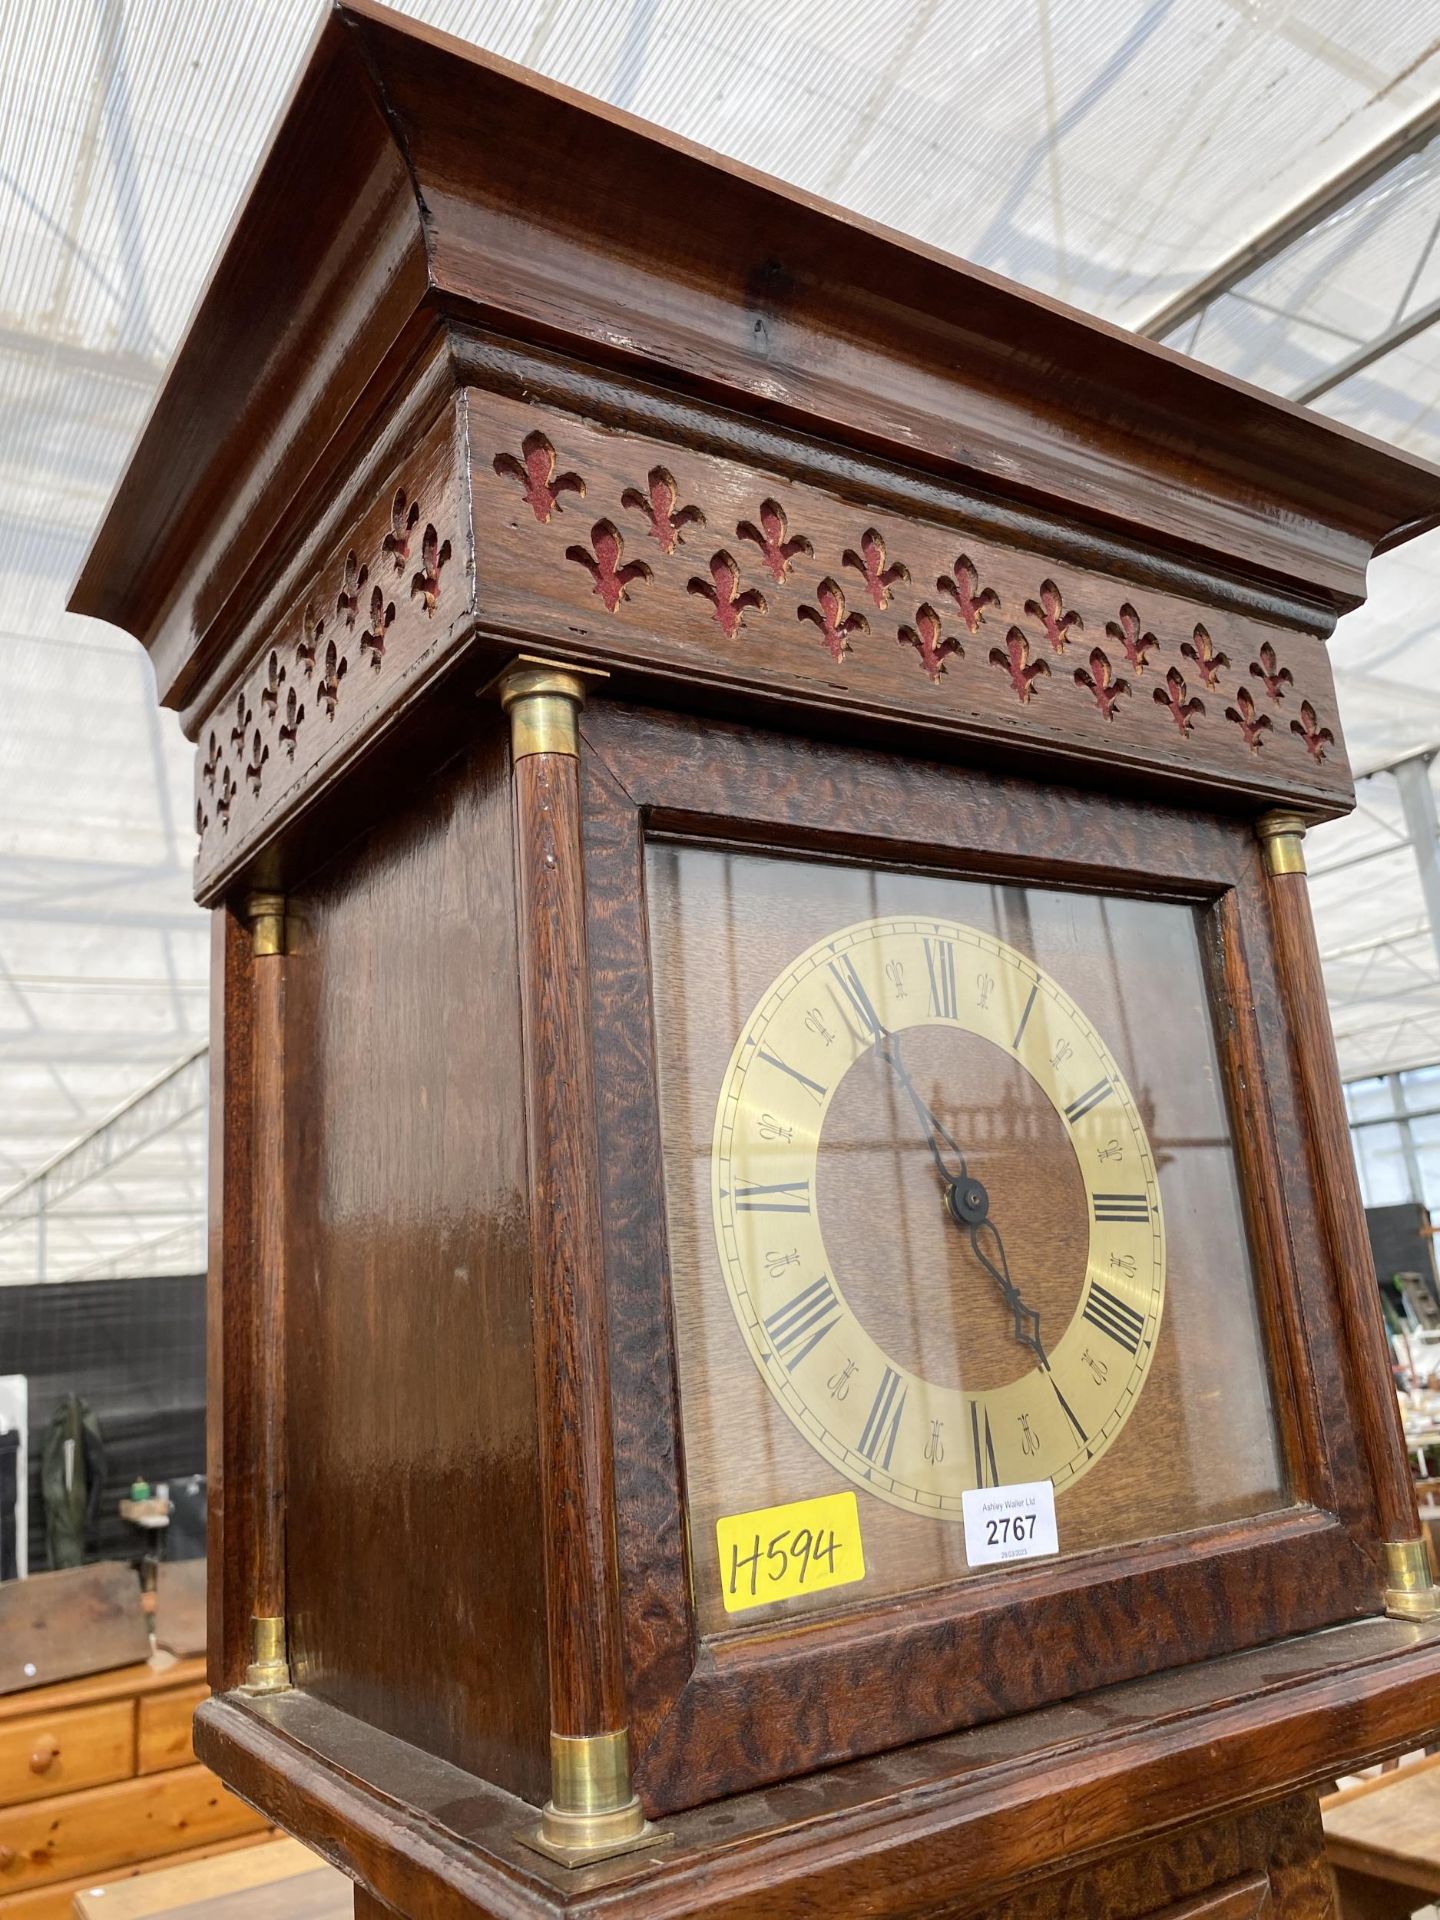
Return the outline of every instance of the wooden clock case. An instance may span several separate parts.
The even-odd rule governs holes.
[[[135,632],[196,747],[197,896],[214,910],[211,1309],[211,1683],[196,1748],[235,1789],[349,1871],[367,1914],[949,1914],[1097,1904],[1107,1913],[1327,1911],[1313,1789],[1342,1770],[1424,1740],[1440,1722],[1440,1631],[1400,1434],[1305,893],[1302,830],[1353,804],[1324,639],[1377,552],[1440,518],[1440,472],[358,3],[330,11],[75,590],[74,606]],[[1183,900],[1200,908],[1291,1502],[1277,1512],[785,1623],[702,1639],[695,1628],[669,1283],[643,855],[655,836]]]

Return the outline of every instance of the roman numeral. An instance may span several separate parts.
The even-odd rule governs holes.
[[[1065,1118],[1073,1127],[1081,1119],[1104,1100],[1112,1090],[1112,1084],[1108,1077],[1098,1082],[1084,1093],[1080,1095],[1065,1108]]]
[[[977,1487],[999,1486],[1000,1482],[988,1412],[983,1416],[983,1452],[982,1447],[982,1433],[978,1401],[971,1399],[970,1406],[972,1433],[972,1449]]]
[[[1012,1045],[1012,1050],[1018,1050],[1024,1032],[1032,1011],[1038,992],[1038,984],[1034,984],[1031,989],[1021,1016]]]
[[[763,1324],[774,1348],[789,1370],[793,1370],[841,1320],[842,1310],[827,1276],[822,1275],[787,1304],[765,1319]]]
[[[875,1038],[881,1037],[885,1031],[853,963],[847,955],[830,962],[830,969],[862,1026]]]
[[[1148,1196],[1144,1193],[1134,1194],[1095,1194],[1091,1196],[1094,1216],[1097,1223],[1111,1222],[1148,1223],[1150,1216]]]
[[[861,1456],[888,1470],[908,1390],[902,1386],[899,1374],[887,1366],[880,1386],[861,1435],[857,1450]]]
[[[1136,1354],[1145,1326],[1145,1318],[1140,1312],[1093,1280],[1083,1317],[1131,1354]]]
[[[931,939],[927,937],[923,941],[929,980],[929,1010],[932,1017],[954,1019],[957,1015],[957,1001],[954,942],[943,939]]]
[[[796,1068],[787,1063],[777,1055],[764,1049],[759,1049],[758,1057],[790,1076],[806,1089],[818,1104],[822,1103],[827,1092],[827,1088]]]
[[[735,1196],[736,1211],[749,1211],[810,1214],[811,1210],[810,1184],[808,1180],[771,1184],[736,1183]]]

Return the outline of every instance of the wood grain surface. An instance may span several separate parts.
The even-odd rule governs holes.
[[[300,925],[286,961],[288,1594],[292,1665],[297,1683],[372,1723],[534,1799],[548,1787],[542,1516],[531,1345],[530,1274],[512,821],[507,742],[496,715],[486,738],[290,895]]]

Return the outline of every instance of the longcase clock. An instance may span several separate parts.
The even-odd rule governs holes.
[[[330,11],[74,592],[74,605],[133,631],[195,746],[196,896],[214,912],[210,1671],[196,1747],[234,1789],[351,1873],[364,1915],[962,1915],[1085,1907],[1119,1916],[1329,1912],[1314,1793],[1339,1771],[1430,1739],[1440,1721],[1440,1626],[1400,1436],[1306,897],[1303,833],[1354,802],[1325,640],[1376,552],[1440,517],[1440,472],[355,1]]]

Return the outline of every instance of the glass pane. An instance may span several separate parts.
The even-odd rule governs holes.
[[[966,1576],[960,1495],[974,1486],[1053,1480],[1062,1555],[1273,1509],[1286,1501],[1232,1144],[1212,1029],[1196,911],[1186,907],[655,842],[647,855],[671,1260],[696,1596],[703,1631],[880,1597]],[[854,1489],[867,1568],[861,1584],[726,1616],[715,1526],[723,1517]]]

